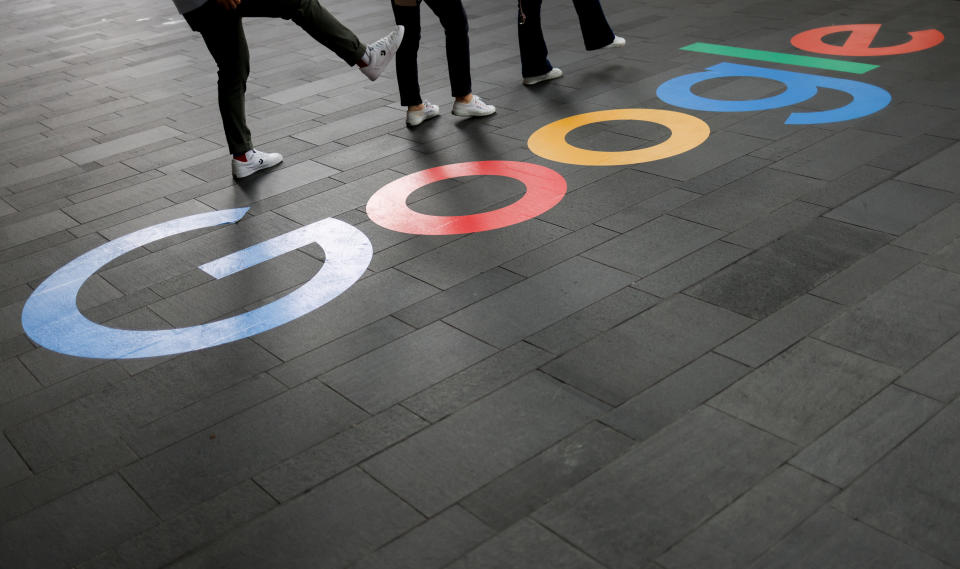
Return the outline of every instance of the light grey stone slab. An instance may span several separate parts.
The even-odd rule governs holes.
[[[793,458],[791,464],[840,487],[845,487],[941,409],[941,404],[923,396],[892,385],[869,401]]]
[[[960,176],[958,176],[958,164],[960,164],[960,142],[955,144],[898,176],[897,179],[910,183],[955,192],[960,192]]]
[[[523,281],[447,317],[444,321],[497,347],[506,347],[582,309],[629,284],[634,278],[629,274],[581,257],[576,257]],[[589,281],[590,287],[582,286]]]
[[[852,129],[847,129],[773,164],[771,168],[778,169],[823,180],[834,180],[896,146],[900,141],[900,137]]]
[[[925,188],[896,180],[889,180],[859,195],[825,215],[826,217],[896,235],[900,235],[939,212],[953,202],[955,196],[948,192]]]
[[[951,402],[960,392],[960,376],[957,372],[960,367],[960,336],[956,336],[944,344],[901,377],[896,383],[907,388],[944,402]]]
[[[715,351],[720,354],[746,364],[752,367],[757,367],[795,343],[830,320],[840,312],[841,307],[833,302],[826,301],[810,295],[804,295],[751,327],[720,346]]]
[[[578,395],[540,373],[533,373],[519,380],[402,442],[364,463],[364,469],[427,515],[432,515],[451,505],[500,475],[547,448],[601,413],[601,406]]]
[[[799,444],[810,443],[897,378],[899,372],[895,369],[812,339],[806,339],[745,377],[712,400],[711,405],[781,437]]]
[[[654,559],[685,537],[706,519],[714,515],[777,468],[793,451],[792,445],[714,410],[702,407],[642,443],[613,463],[536,512],[534,518],[571,543],[612,569],[634,568]]]
[[[820,339],[905,370],[916,364],[960,330],[960,275],[923,265],[917,265],[863,301],[846,314],[835,320],[815,334]]]
[[[636,282],[634,286],[664,298],[668,297],[687,288],[708,277],[748,254],[749,250],[739,246],[719,241],[715,241]]]
[[[602,569],[603,566],[535,522],[528,520],[523,520],[469,553],[461,559],[450,565],[448,569],[527,569],[535,567],[549,567],[553,569]]]
[[[706,354],[644,391],[628,400],[601,418],[601,421],[638,440],[646,439],[666,427],[729,386],[750,371],[748,367],[711,352]]]
[[[723,235],[721,231],[702,225],[670,216],[663,216],[613,239],[585,253],[585,257],[630,273],[639,277],[648,275],[718,239]]]
[[[239,569],[261,569],[265,567],[332,569],[345,567],[421,523],[424,519],[416,511],[358,469],[353,469],[333,479],[311,492],[275,509],[190,556],[172,565],[172,569],[197,569],[213,567],[233,567]]]
[[[746,567],[814,512],[821,508],[839,489],[789,466],[783,466],[735,501],[658,559],[659,563],[669,569],[679,568],[710,567],[714,569],[737,569]]]
[[[614,404],[619,404],[702,355],[750,325],[752,320],[720,308],[681,295],[672,298],[583,344],[544,367],[548,373],[604,401]],[[695,328],[690,327],[693,322],[699,323]]]
[[[953,204],[942,211],[901,236],[893,242],[894,245],[927,254],[935,253],[952,242],[960,236],[960,204]]]
[[[811,294],[838,303],[851,306],[862,300],[919,263],[922,259],[922,255],[896,246],[885,246],[840,272],[812,290]]]
[[[750,565],[748,569],[807,569],[811,567],[826,569],[871,569],[879,566],[918,569],[946,569],[945,565],[928,554],[908,546],[858,521],[851,519],[829,507],[823,509],[789,535],[759,560]]]
[[[113,140],[82,149],[66,154],[65,158],[77,164],[85,164],[103,159],[136,148],[142,147],[157,142],[183,135],[181,131],[165,126],[159,126],[141,132],[113,139]]]
[[[954,402],[925,424],[856,481],[834,501],[836,506],[850,516],[878,529],[885,534],[902,541],[954,566],[960,563],[960,540],[956,539],[960,513],[954,506],[960,499],[960,488],[956,483],[956,465],[960,459],[960,447],[956,443],[960,430],[960,403]]]

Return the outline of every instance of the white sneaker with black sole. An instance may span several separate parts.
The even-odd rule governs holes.
[[[554,67],[551,70],[544,74],[523,78],[523,84],[527,86],[534,85],[546,81],[554,80],[563,76],[563,72],[560,68]]]
[[[232,170],[234,178],[241,179],[251,175],[259,171],[274,167],[283,161],[282,155],[278,153],[270,153],[262,152],[255,149],[246,152],[244,156],[246,161],[235,158],[232,159]]]
[[[402,41],[404,34],[404,26],[398,25],[396,30],[384,37],[367,46],[366,51],[368,62],[366,66],[360,67],[360,71],[372,81],[376,80],[394,56]]]
[[[452,114],[456,116],[467,117],[478,117],[491,115],[496,112],[496,108],[492,105],[486,103],[479,97],[474,94],[469,102],[463,102],[455,101],[453,107]]]
[[[440,113],[439,106],[424,100],[423,103],[423,109],[417,110],[408,110],[406,116],[406,124],[411,127],[420,125],[427,120],[437,117]]]

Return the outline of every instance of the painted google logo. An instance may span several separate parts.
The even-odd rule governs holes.
[[[275,301],[240,315],[197,326],[163,330],[128,330],[107,327],[90,321],[77,309],[76,298],[81,286],[102,267],[126,253],[172,235],[239,221],[248,209],[242,208],[198,214],[162,223],[115,239],[77,258],[55,272],[36,289],[26,303],[21,317],[24,330],[35,343],[62,354],[92,358],[137,358],[170,355],[212,347],[255,335],[292,321],[320,307],[347,291],[363,274],[372,259],[372,243],[359,229],[336,219],[324,219],[202,265],[201,269],[217,280],[314,242],[324,249],[326,259],[318,272],[302,286]],[[367,213],[375,223],[397,232],[426,235],[462,234],[499,229],[537,217],[561,202],[566,192],[566,180],[554,170],[537,164],[509,161],[481,161],[444,165],[407,175],[382,187],[367,203]],[[860,81],[722,61],[703,71],[669,79],[655,92],[662,101],[678,108],[717,112],[759,111],[789,107],[813,98],[821,88],[843,91],[852,98],[844,107],[822,111],[791,113],[785,124],[821,124],[845,121],[868,116],[886,107],[892,99],[885,89]],[[527,144],[533,153],[555,162],[596,166],[624,165],[650,162],[676,156],[699,146],[709,138],[710,127],[699,118],[677,111],[635,108],[607,110],[571,116],[541,127],[530,136]],[[523,198],[498,210],[463,216],[436,216],[419,213],[406,206],[406,198],[419,188],[444,179],[478,175],[510,177],[525,185]],[[827,26],[794,35],[791,44],[804,51],[835,56],[888,56],[920,51],[939,45],[945,38],[937,29],[910,32],[911,40],[895,46],[870,47],[882,26],[875,24]],[[566,134],[585,125],[614,120],[644,121],[659,124],[671,130],[668,139],[650,148],[604,153],[567,144]],[[682,50],[855,74],[865,74],[878,66],[855,62],[695,42]],[[764,78],[782,83],[787,89],[771,97],[749,100],[714,100],[693,93],[694,86],[710,79],[741,77]],[[846,41],[840,45],[825,43],[825,37],[847,33]]]

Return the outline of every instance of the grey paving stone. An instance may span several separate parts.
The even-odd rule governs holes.
[[[114,139],[110,141],[65,154],[65,158],[77,164],[84,164],[101,160],[120,153],[124,151],[182,135],[183,133],[167,126],[160,126],[148,130]]]
[[[273,510],[237,531],[231,533],[171,567],[179,569],[225,566],[254,569],[273,564],[291,568],[340,568],[357,560],[374,549],[394,539],[420,523],[423,517],[360,470],[349,471],[307,494]]]
[[[715,241],[634,283],[637,288],[647,291],[661,297],[666,298],[691,286],[742,258],[749,253],[747,249],[721,241]]]
[[[355,569],[440,569],[492,536],[493,532],[469,513],[455,506],[441,513],[370,555],[351,567]]]
[[[512,527],[469,553],[465,557],[450,565],[450,569],[492,569],[496,568],[515,569],[534,567],[550,567],[560,569],[599,569],[603,566],[541,526],[531,520],[522,520]]]
[[[495,478],[545,449],[597,416],[602,410],[600,405],[575,394],[542,374],[533,373],[437,423],[364,463],[364,469],[427,515],[433,515],[468,495]]]
[[[620,233],[624,233],[648,222],[696,198],[698,194],[675,188],[671,188],[650,198],[623,209],[618,212],[596,222],[597,226],[603,227]]]
[[[256,176],[232,186],[206,195],[200,198],[202,202],[216,209],[225,209],[229,207],[240,207],[275,196],[326,177],[336,172],[336,170],[313,161],[308,160],[288,167],[279,169],[270,176]]]
[[[656,304],[656,299],[650,295],[628,287],[615,293],[529,337],[527,342],[557,354],[561,354],[638,314]]]
[[[397,318],[415,327],[422,327],[446,316],[473,303],[498,292],[518,282],[521,278],[515,274],[500,268],[496,268],[489,271],[483,272],[463,282],[396,313]]]
[[[898,172],[902,172],[933,156],[953,144],[953,140],[925,134],[921,134],[905,141],[897,147],[873,160],[871,164],[879,167]]]
[[[461,332],[442,322],[436,322],[368,353],[318,378],[367,412],[375,413],[385,409],[492,355],[496,350],[491,346]]]
[[[119,476],[112,476],[80,489],[17,519],[4,523],[2,527],[4,538],[0,543],[0,560],[5,565],[21,568],[53,569],[70,567],[152,526],[157,518]]]
[[[893,234],[900,235],[943,209],[953,202],[954,198],[950,193],[925,188],[893,180],[884,182],[874,188],[863,193],[825,215],[826,217]]]
[[[955,372],[960,361],[960,352],[956,351],[960,343],[960,336],[956,336],[944,344],[901,377],[897,383],[907,388],[944,402],[951,402],[960,392],[960,379]]]
[[[823,180],[834,180],[849,172],[859,165],[867,162],[893,148],[900,141],[899,137],[877,133],[852,129],[848,129],[775,163],[770,167]]]
[[[674,217],[665,215],[596,247],[585,254],[588,258],[614,267],[640,277],[648,275],[714,241],[723,235],[721,231]]]
[[[702,407],[634,448],[622,457],[538,511],[534,518],[571,543],[611,568],[636,567],[659,556],[707,519],[764,478],[793,452],[792,445],[713,410]],[[696,463],[698,468],[683,468],[692,462]]]
[[[6,438],[0,438],[0,488],[5,488],[31,475],[30,470],[19,456],[14,448]]]
[[[759,170],[682,206],[671,212],[675,216],[726,231],[733,231],[819,188],[823,183],[810,178],[766,168]]]
[[[751,156],[772,161],[777,161],[783,159],[825,139],[834,133],[828,130],[812,127],[808,127],[797,131],[768,145],[758,149],[751,153]]]
[[[807,292],[827,278],[883,245],[889,239],[882,234],[829,221],[817,220],[808,225],[779,239],[723,270],[691,289],[690,294],[701,299],[754,318],[762,318],[771,314],[792,300]]]
[[[564,236],[570,232],[551,224],[535,219],[495,231],[475,233],[436,248],[398,266],[400,270],[441,289],[448,289],[486,271],[494,268],[521,255]]]
[[[449,324],[497,347],[506,347],[554,323],[627,285],[632,279],[631,275],[583,258],[575,257],[466,308],[444,319]],[[583,282],[589,282],[591,287],[582,287]]]
[[[121,442],[111,442],[92,449],[45,470],[36,473],[0,490],[0,523],[22,516],[39,507],[116,471],[123,466],[134,462],[139,458],[129,447]]]
[[[779,310],[717,348],[715,352],[753,367],[757,367],[818,328],[839,314],[841,307],[833,302],[825,301],[810,295],[804,295]]]
[[[13,361],[3,362],[4,378],[0,384],[0,405],[8,402],[38,390],[41,386],[28,370],[26,369],[20,361],[14,359]]]
[[[0,227],[0,242],[3,248],[12,247],[18,245],[68,229],[77,225],[75,220],[58,210],[40,215],[30,219]]]
[[[123,470],[124,476],[154,510],[167,517],[211,497],[237,483],[341,431],[349,425],[365,417],[364,413],[321,384],[311,382],[289,391],[221,423],[150,456]]]
[[[535,457],[503,475],[464,499],[461,504],[482,521],[495,529],[503,530],[510,526],[623,454],[634,443],[631,439],[597,423],[591,424],[561,441]]]
[[[704,354],[711,349],[750,325],[752,320],[682,295],[666,301],[568,352],[543,368],[548,373],[597,398],[612,404],[619,404]],[[689,327],[689,322],[699,322],[696,330]]]
[[[770,164],[770,161],[748,155],[734,160],[682,183],[679,187],[701,194],[709,193],[719,188],[744,177]]]
[[[84,223],[162,198],[191,186],[198,185],[200,181],[189,175],[182,173],[175,173],[147,181],[63,208],[64,212],[80,222]]]
[[[429,421],[435,422],[449,415],[528,373],[554,357],[550,354],[525,342],[519,342],[466,369],[404,401],[403,405]]]
[[[960,273],[960,240],[956,240],[941,250],[936,254],[927,259],[926,263],[932,266],[941,268],[956,273]]]
[[[228,418],[267,399],[282,393],[285,389],[280,383],[266,374],[259,374],[160,419],[129,430],[123,436],[125,441],[142,456],[149,455],[194,433]]]
[[[897,378],[900,373],[895,369],[812,339],[806,339],[745,377],[710,401],[710,405],[788,440],[807,445]]]
[[[524,276],[528,277],[557,265],[571,257],[582,253],[617,236],[616,232],[590,225],[582,229],[555,240],[550,243],[532,251],[502,265],[506,269]]]
[[[783,466],[735,501],[658,559],[665,568],[673,568],[706,566],[732,569],[746,567],[808,517],[818,511],[838,490],[826,483],[788,466]]]
[[[372,323],[314,350],[286,362],[270,370],[270,374],[289,387],[295,386],[329,371],[352,360],[357,357],[389,343],[415,330],[391,316]]]
[[[277,500],[283,502],[303,493],[372,456],[427,426],[426,422],[399,406],[395,406],[383,412],[358,423],[346,430],[290,458],[256,476],[255,481]]]
[[[78,566],[78,569],[110,569],[121,567],[132,569],[158,569],[178,559],[185,551],[202,545],[272,509],[276,504],[264,491],[251,482],[245,482],[188,510],[166,522],[161,523],[119,545],[112,550]]]
[[[893,246],[885,246],[832,277],[810,292],[814,295],[847,305],[853,305],[874,292],[917,264],[922,260],[921,256],[908,250]]]
[[[896,173],[888,169],[866,165],[861,165],[844,174],[835,180],[828,181],[824,187],[818,191],[811,192],[804,196],[802,200],[815,204],[831,208],[839,206],[863,192],[893,177]]]
[[[543,220],[572,230],[576,230],[616,213],[625,208],[651,198],[670,189],[673,184],[670,180],[629,169],[625,169],[571,192],[566,195],[561,203],[539,217]]]
[[[849,312],[821,329],[816,335],[820,339],[905,370],[916,364],[960,330],[960,323],[955,315],[960,308],[956,300],[960,291],[960,276],[943,270],[919,264],[900,276],[856,306]]]
[[[797,569],[814,566],[832,569],[864,569],[882,564],[888,566],[924,569],[945,569],[945,565],[929,555],[901,543],[859,521],[855,521],[831,508],[824,508],[798,528],[792,532],[778,545],[756,562],[750,565],[750,569],[771,568]]]
[[[646,439],[683,416],[729,386],[750,371],[748,367],[713,353],[708,353],[670,375],[651,387],[628,400],[601,418],[601,421],[638,440]]]
[[[874,464],[942,408],[941,404],[923,396],[891,385],[790,460],[793,465],[841,487],[845,487]]]
[[[960,236],[960,204],[952,204],[942,211],[902,235],[893,242],[894,245],[927,254],[935,253],[952,242]]]
[[[708,140],[693,150],[668,159],[632,166],[638,170],[681,181],[687,181],[714,169],[753,152],[766,144],[764,140],[731,132],[720,131],[712,133]]]
[[[837,507],[851,516],[954,566],[960,558],[960,549],[954,537],[958,514],[949,504],[955,501],[957,492],[952,468],[957,452],[955,441],[960,423],[960,405],[953,403],[914,433],[857,481],[836,500]]]
[[[960,191],[960,184],[957,180],[957,162],[960,155],[960,144],[955,144],[899,175],[897,179],[914,184],[954,192]]]
[[[343,295],[305,316],[284,326],[258,335],[256,341],[284,360],[289,360],[347,334],[360,327],[378,320],[436,293],[437,289],[394,270],[389,270],[358,281],[350,290],[350,295]]]

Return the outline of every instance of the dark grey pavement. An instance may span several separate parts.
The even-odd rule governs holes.
[[[893,569],[960,568],[960,1],[603,0],[608,19],[627,43],[623,49],[584,52],[571,1],[546,2],[543,13],[551,60],[566,76],[532,88],[521,86],[513,0],[469,0],[474,91],[500,110],[485,120],[452,117],[441,27],[425,6],[420,85],[444,114],[414,130],[405,127],[392,66],[373,84],[287,21],[247,20],[252,62],[247,104],[256,145],[286,155],[282,167],[241,183],[232,180],[216,103],[216,71],[208,52],[167,1],[6,0],[0,26],[0,569],[443,569]],[[249,206],[241,222],[173,235],[136,248],[97,270],[81,287],[75,303],[88,320],[122,330],[186,328],[248,313],[290,294],[317,274],[335,252],[313,243],[218,280],[198,266],[329,217],[346,222],[371,240],[372,257],[361,278],[333,300],[286,324],[222,345],[149,358],[91,358],[59,353],[28,337],[22,316],[29,297],[57,270],[82,255],[144,228],[193,215]],[[367,201],[390,181],[436,166],[489,159],[545,165],[567,180],[563,201],[532,219],[493,231],[435,236],[393,232],[368,217]],[[825,111],[849,104],[851,96],[830,88],[787,108],[723,113],[674,107],[656,97],[659,85],[723,62],[858,81],[889,91],[890,105],[861,118],[816,124],[784,124],[790,114]],[[555,121],[594,110],[660,108],[699,117],[711,127],[707,141],[675,157],[623,165],[573,165],[535,155],[526,142],[534,131]],[[408,200],[421,214],[456,216],[507,208],[525,193],[522,183],[502,176],[470,176],[430,183]],[[791,37],[816,27],[882,23],[873,47],[903,44],[914,31],[937,29],[946,39],[926,50],[876,57],[815,54],[791,46]],[[614,120],[578,127],[565,140],[574,146],[613,153],[658,145],[671,129],[649,122]],[[681,50],[696,42],[879,65],[863,75]],[[392,29],[388,0],[330,0],[323,3],[368,42]],[[714,100],[751,100],[777,95],[783,83],[741,76],[699,83],[692,92]]]

